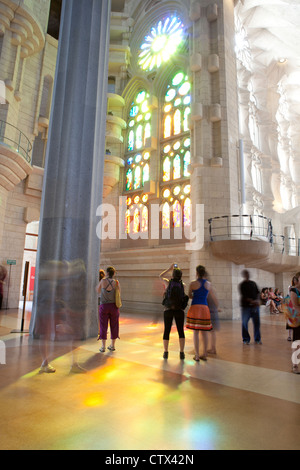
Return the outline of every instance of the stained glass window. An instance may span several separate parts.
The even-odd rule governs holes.
[[[150,33],[146,36],[143,44],[141,45],[140,50],[138,63],[142,70],[147,71],[151,71],[160,67],[164,63],[168,61],[184,42],[183,31],[183,25],[180,19],[175,16],[168,16],[160,21],[154,26],[151,29]]]
[[[177,185],[168,187],[164,189],[162,195],[163,199],[162,212],[162,228],[170,228],[170,226],[175,228],[180,227],[189,227],[191,224],[191,201],[190,196],[191,188],[190,184],[186,184],[182,185]],[[172,211],[172,215],[170,218],[170,211]]]
[[[132,104],[129,112],[129,116],[128,125],[130,130],[128,134],[128,145],[127,147],[129,152],[141,149],[145,144],[145,139],[151,135],[151,123],[149,122],[151,118],[151,114],[149,111],[149,99],[150,95],[144,89],[137,94],[135,99]]]
[[[149,106],[149,93],[143,90],[136,94],[135,100],[132,103],[129,111],[128,122],[129,133],[128,131],[127,150],[129,155],[126,162],[125,171],[126,178],[125,187],[125,191],[142,190],[145,182],[150,180],[150,151],[143,151],[146,147],[148,143],[148,139],[151,138],[151,112]]]
[[[148,203],[148,194],[141,195],[143,196],[136,195],[131,198],[127,198],[127,209],[125,213],[125,233],[130,235],[131,233],[136,234],[143,233],[148,231],[149,223],[149,211],[147,203]]]
[[[187,75],[182,72],[178,72],[174,76],[165,94],[165,104],[163,108],[163,140],[169,142],[162,145],[163,161],[163,181],[170,181],[174,179],[186,178],[190,176],[189,168],[190,162],[190,137],[186,135],[189,131],[188,124],[189,115],[191,111],[190,107],[191,97],[191,85]],[[169,160],[165,159],[168,155]],[[172,139],[178,139],[175,141]]]

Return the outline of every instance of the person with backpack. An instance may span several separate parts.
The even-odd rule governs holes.
[[[184,349],[185,345],[184,322],[184,310],[187,306],[188,298],[185,294],[184,287],[182,280],[182,271],[179,269],[177,264],[172,264],[168,269],[162,272],[159,276],[163,281],[166,288],[162,304],[165,306],[164,315],[164,332],[163,339],[164,351],[163,358],[167,360],[168,356],[169,338],[172,325],[174,318],[179,336],[179,342],[180,352],[179,356],[183,361],[185,357]],[[172,271],[172,276],[170,280],[164,277],[167,273]]]

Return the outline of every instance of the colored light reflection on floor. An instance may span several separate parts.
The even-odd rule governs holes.
[[[216,425],[211,422],[203,420],[199,420],[180,430],[181,436],[184,441],[190,443],[191,448],[201,450],[214,450],[216,447],[216,440],[219,432]]]
[[[105,405],[106,403],[106,401],[102,393],[92,393],[84,400],[83,405],[89,408],[97,408]]]

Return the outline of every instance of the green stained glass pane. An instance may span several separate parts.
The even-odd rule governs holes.
[[[129,169],[126,174],[126,190],[130,190],[132,189],[133,181],[133,176],[132,171],[133,170]]]
[[[184,106],[185,105],[189,105],[191,102],[191,96],[189,95],[187,96],[183,99]]]
[[[151,113],[147,113],[144,118],[146,120],[144,121],[149,121],[151,117]]]
[[[137,106],[133,106],[130,111],[130,117],[134,117],[138,114],[139,110],[139,107]]]
[[[177,98],[174,102],[174,106],[176,106],[176,107],[180,105],[182,101],[181,102],[181,98]]]

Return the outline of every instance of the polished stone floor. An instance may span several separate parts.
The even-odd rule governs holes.
[[[41,359],[38,342],[31,339],[28,334],[11,333],[20,327],[21,311],[0,311],[0,354],[6,353],[4,364],[0,364],[0,449],[23,450],[206,450],[250,450],[300,449],[300,376],[291,373],[292,343],[288,341],[283,316],[262,316],[262,345],[244,346],[241,341],[240,321],[223,321],[217,335],[217,355],[209,357],[207,362],[194,363],[192,333],[186,330],[186,361],[179,360],[177,331],[173,328],[171,334],[169,360],[162,359],[162,318],[140,317],[122,313],[120,325],[120,336],[114,352],[99,353],[99,342],[94,339],[79,343],[74,351],[87,373],[70,373],[73,354],[67,342],[51,344],[51,363],[57,370],[55,374],[39,374]],[[25,331],[28,326],[30,312],[26,312]]]

